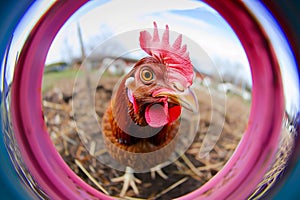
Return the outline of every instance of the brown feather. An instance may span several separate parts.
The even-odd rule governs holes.
[[[135,72],[135,68],[121,81],[120,86],[104,114],[102,121],[102,131],[104,140],[108,151],[113,158],[125,165],[137,169],[153,167],[158,164],[166,160],[174,150],[176,143],[176,137],[180,123],[179,120],[159,128],[154,128],[147,125],[144,115],[146,106],[141,103],[139,104],[138,113],[134,113],[133,105],[128,98],[125,83],[126,79],[131,76]],[[136,135],[140,135],[143,137],[135,137],[126,133],[133,131]],[[160,150],[159,154],[154,152]],[[146,154],[141,156],[140,153]]]

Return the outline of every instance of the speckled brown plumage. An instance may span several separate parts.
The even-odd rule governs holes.
[[[112,110],[111,104],[107,109],[102,120],[102,128],[103,136],[107,150],[111,156],[119,162],[126,166],[130,166],[134,169],[139,170],[153,167],[167,160],[170,155],[174,150],[176,145],[176,134],[177,134],[180,122],[178,120],[172,123],[161,128],[161,129],[158,133],[151,137],[141,138],[135,138],[130,136],[120,129],[114,117]],[[120,142],[120,136],[121,134],[123,139],[128,140],[127,142]],[[145,130],[142,126],[140,131]],[[118,110],[121,112],[123,109]],[[136,130],[137,132],[140,130]]]
[[[170,126],[166,126],[162,131],[167,133],[164,141],[160,145],[156,145],[151,142],[151,139],[141,139],[134,143],[129,145],[119,143],[113,130],[113,126],[114,122],[111,118],[111,109],[107,109],[107,113],[103,119],[103,128],[104,140],[108,151],[112,157],[124,165],[132,167],[133,169],[137,169],[139,170],[153,167],[167,160],[170,155],[174,150],[176,143],[174,139],[176,135],[178,128],[178,122],[177,122]],[[154,151],[160,150],[161,151],[158,153]]]

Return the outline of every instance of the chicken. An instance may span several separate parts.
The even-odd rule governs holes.
[[[142,171],[153,168],[167,160],[176,147],[178,130],[180,123],[180,116],[183,108],[196,113],[198,109],[197,99],[190,87],[192,85],[194,76],[193,67],[190,60],[186,45],[181,46],[182,40],[182,35],[179,35],[172,46],[169,43],[169,28],[167,24],[161,40],[160,40],[156,23],[154,21],[154,29],[153,36],[147,31],[141,31],[139,40],[141,49],[145,51],[149,56],[141,59],[136,63],[131,71],[123,77],[102,119],[102,129],[104,141],[108,152],[117,161],[127,167],[125,176],[115,179],[115,181],[125,181],[120,196],[124,196],[130,184],[136,193],[139,193],[134,182],[141,182],[133,176],[134,170]]]

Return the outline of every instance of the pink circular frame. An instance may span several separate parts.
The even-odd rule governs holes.
[[[238,36],[247,54],[251,68],[253,84],[251,112],[247,129],[236,151],[224,168],[207,183],[191,193],[178,198],[180,199],[244,199],[249,196],[259,182],[270,165],[278,145],[284,109],[283,89],[281,79],[279,66],[275,55],[265,33],[241,1],[213,0],[204,0],[215,9],[227,20]],[[55,149],[51,141],[44,122],[42,110],[41,95],[41,86],[45,61],[50,46],[56,34],[69,17],[88,0],[77,0],[75,1],[57,1],[38,22],[32,31],[19,57],[15,71],[12,91],[11,112],[16,139],[26,166],[42,190],[52,199],[73,199],[114,199],[93,188],[79,178],[66,164]]]

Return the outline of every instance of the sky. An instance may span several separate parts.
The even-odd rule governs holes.
[[[200,57],[206,54],[206,60],[212,60],[212,62],[207,61],[209,66],[201,66],[201,70],[208,73],[217,73],[213,61],[220,62],[233,65],[235,71],[237,71],[236,66],[240,66],[238,70],[243,78],[251,85],[251,76],[248,61],[244,51],[237,37],[229,26],[218,13],[202,2],[189,0],[173,0],[171,4],[169,0],[153,0],[145,6],[145,1],[133,0],[129,0],[125,1],[119,0],[110,1],[90,2],[90,5],[85,6],[74,16],[65,25],[58,34],[49,51],[46,63],[49,64],[63,60],[68,61],[69,58],[75,55],[79,57],[81,56],[77,27],[79,24],[83,37],[87,54],[94,50],[91,46],[99,46],[107,40],[113,37],[119,37],[122,47],[130,51],[139,48],[138,39],[140,30],[153,28],[153,21],[156,21],[159,29],[164,29],[167,23],[172,31],[179,33],[183,35],[184,39],[183,43],[187,44],[192,60],[194,59],[196,63],[202,63],[205,61],[199,61]],[[122,40],[120,35],[128,33],[132,31],[132,38],[127,38]],[[170,38],[171,42],[178,35],[173,33]],[[138,58],[140,52],[136,52]],[[63,43],[66,47],[61,47]],[[201,51],[201,56],[198,55]]]

